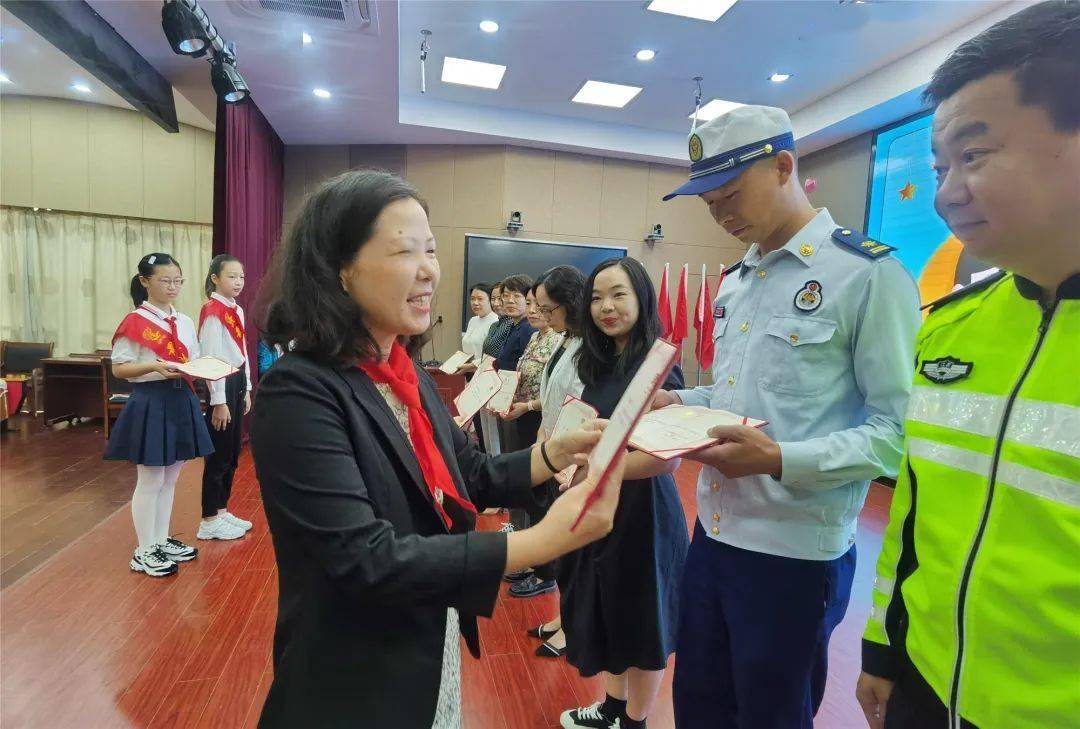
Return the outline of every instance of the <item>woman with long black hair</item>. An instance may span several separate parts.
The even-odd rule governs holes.
[[[603,674],[607,698],[593,705],[565,712],[561,718],[562,727],[596,729],[643,727],[655,701],[669,657],[675,652],[679,597],[678,589],[689,543],[686,519],[672,474],[679,464],[678,458],[664,462],[639,451],[628,455],[623,489],[611,535],[560,560],[561,622],[566,635],[566,658],[584,677]],[[606,260],[593,271],[586,284],[581,346],[576,357],[577,372],[585,387],[580,398],[597,409],[601,417],[609,417],[660,332],[656,294],[643,266],[632,257]],[[683,388],[682,371],[676,366],[664,381],[664,389]]]

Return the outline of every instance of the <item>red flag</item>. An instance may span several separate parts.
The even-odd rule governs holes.
[[[712,314],[712,299],[707,278],[705,266],[702,266],[702,280],[696,305],[694,326],[698,333],[696,348],[696,358],[703,370],[711,370],[715,353],[713,341],[714,320]]]
[[[682,342],[688,336],[687,305],[688,264],[684,264],[680,276],[671,338],[671,342],[677,346],[681,346]]]
[[[658,300],[659,314],[661,325],[661,338],[669,338],[672,333],[671,303],[668,288],[668,282],[669,264],[665,264],[664,270],[661,282]]]

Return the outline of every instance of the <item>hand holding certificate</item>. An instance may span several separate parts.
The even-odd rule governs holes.
[[[506,416],[513,402],[514,397],[516,393],[520,377],[520,373],[515,370],[502,370],[497,373],[501,382],[500,388],[492,398],[487,402],[487,408],[495,413]]]
[[[598,486],[588,496],[580,514],[570,529],[574,529],[594,502],[602,497],[605,483],[611,469],[626,447],[627,442],[637,423],[650,405],[654,397],[674,363],[678,354],[678,348],[664,340],[656,340],[616,406],[599,442],[589,456],[589,474],[599,474]]]
[[[458,372],[465,363],[472,359],[472,355],[462,351],[457,351],[439,366],[439,370],[447,374],[454,374]]]
[[[470,419],[498,392],[502,385],[502,380],[497,372],[492,369],[477,373],[461,393],[453,401],[463,422]]]
[[[597,418],[599,414],[597,410],[583,401],[571,395],[567,395],[563,402],[551,436],[553,438],[584,428],[588,422]],[[560,490],[565,490],[573,484],[573,480],[579,468],[577,465],[573,465],[556,474],[556,480],[560,486]]]
[[[758,428],[766,425],[767,421],[739,416],[726,411],[697,406],[671,405],[645,414],[635,428],[629,439],[630,445],[655,457],[666,461],[717,443],[719,439],[708,436],[708,431],[716,426],[743,425]]]
[[[169,367],[190,377],[212,381],[219,380],[238,371],[237,368],[218,358],[210,356],[205,356],[184,363],[168,362]]]

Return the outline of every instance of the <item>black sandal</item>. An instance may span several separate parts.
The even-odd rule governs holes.
[[[561,629],[548,630],[544,630],[544,623],[527,631],[528,636],[545,641],[560,631]]]
[[[560,649],[553,646],[548,642],[546,641],[535,650],[535,655],[539,657],[554,658],[558,658],[563,656],[565,652],[565,648]]]

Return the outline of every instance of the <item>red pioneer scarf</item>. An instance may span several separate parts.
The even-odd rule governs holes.
[[[244,340],[245,333],[243,325],[236,309],[215,298],[211,297],[203,306],[200,313],[199,327],[200,331],[207,317],[211,316],[218,319],[222,324],[242,353],[246,352]]]
[[[169,328],[167,329],[160,325],[135,312],[131,312],[123,320],[114,334],[112,341],[114,345],[118,338],[124,337],[151,350],[162,360],[186,364],[189,358],[188,350],[178,337],[175,316],[169,316],[164,321]],[[144,307],[140,307],[154,314],[155,318],[160,318],[156,313]]]
[[[387,362],[364,363],[359,366],[374,382],[389,385],[391,392],[408,408],[409,437],[425,482],[438,511],[448,526],[452,526],[452,520],[443,507],[443,498],[447,496],[468,512],[476,514],[476,507],[458,494],[454,481],[436,444],[430,420],[422,406],[418,384],[418,379],[413,363],[401,345],[395,341]]]

